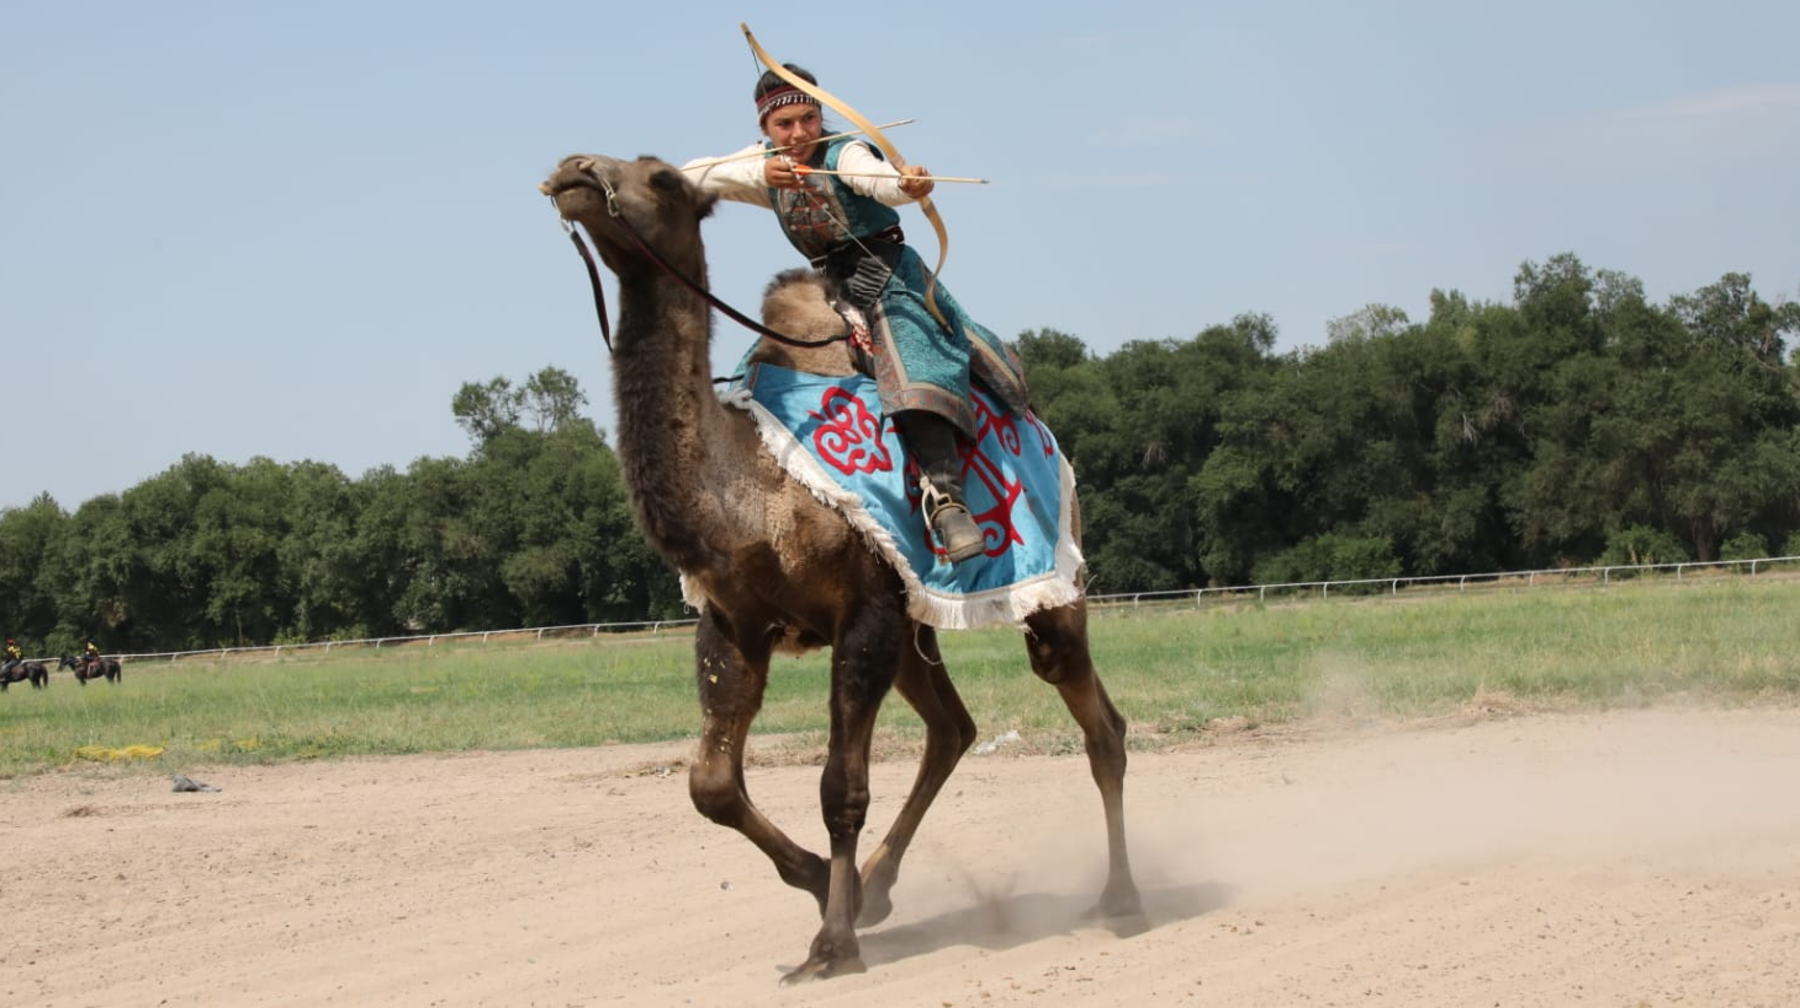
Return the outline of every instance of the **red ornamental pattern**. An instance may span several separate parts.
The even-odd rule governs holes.
[[[893,461],[881,439],[881,419],[869,411],[860,398],[841,388],[831,388],[822,398],[819,411],[810,415],[822,424],[813,434],[814,451],[819,459],[849,476],[857,472],[883,472],[893,470]]]
[[[985,396],[978,395],[973,398],[977,422],[977,439],[973,445],[959,440],[966,491],[972,488],[971,479],[978,480],[988,491],[994,502],[993,507],[971,514],[975,521],[982,527],[986,555],[996,556],[1011,548],[1013,543],[1025,543],[1013,519],[1015,509],[1021,502],[1025,488],[1021,479],[1008,479],[1006,470],[980,447],[990,443],[1016,457],[1022,454],[1022,443],[1015,418],[1009,413],[996,413]]]
[[[957,440],[966,494],[972,507],[987,499],[991,505],[971,515],[983,531],[985,554],[999,557],[1016,544],[1026,543],[1015,517],[1017,509],[1024,503],[1027,489],[1022,477],[1001,464],[1001,456],[1020,458],[1035,448],[1046,460],[1056,455],[1053,439],[1033,412],[1021,416],[997,410],[985,394],[972,397],[977,423],[977,440],[972,443],[958,434]],[[812,435],[814,453],[820,461],[846,475],[892,471],[895,462],[882,439],[885,423],[860,397],[838,386],[825,390],[817,410],[808,413],[818,424]],[[907,457],[904,469],[905,492],[914,516],[920,513],[919,469],[916,462]],[[922,522],[918,533],[933,552],[943,552]],[[1030,445],[1021,428],[1028,427],[1036,436],[1036,446]],[[972,493],[978,483],[987,494]]]

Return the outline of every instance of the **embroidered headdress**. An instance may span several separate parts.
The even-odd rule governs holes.
[[[816,99],[791,86],[783,86],[771,90],[757,99],[757,113],[759,123],[765,120],[774,109],[791,104],[810,104],[815,106],[819,104]]]

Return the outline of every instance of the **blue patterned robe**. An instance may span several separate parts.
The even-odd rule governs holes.
[[[947,418],[968,438],[976,437],[977,423],[969,392],[972,373],[1013,411],[1021,414],[1028,406],[1028,393],[1019,359],[995,334],[972,319],[941,282],[932,289],[935,304],[953,329],[947,333],[925,304],[929,273],[923,260],[910,245],[902,245],[889,280],[868,320],[874,350],[871,361],[884,414],[923,409]],[[807,175],[804,190],[772,189],[767,190],[784,233],[801,253],[818,265],[832,249],[849,241],[845,227],[858,239],[870,239],[899,224],[899,212],[876,199],[856,193],[839,175]],[[835,171],[845,146],[863,141],[842,138],[828,142],[822,167]]]

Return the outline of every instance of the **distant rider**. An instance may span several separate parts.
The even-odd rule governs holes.
[[[14,639],[7,638],[5,644],[5,659],[4,664],[0,666],[0,671],[10,672],[23,662],[22,651]]]

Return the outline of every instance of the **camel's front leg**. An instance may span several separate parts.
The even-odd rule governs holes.
[[[784,984],[865,971],[854,926],[860,900],[860,881],[856,861],[857,845],[870,801],[869,770],[872,736],[880,705],[895,676],[895,656],[904,642],[906,619],[896,603],[883,601],[867,604],[855,615],[852,627],[834,642],[832,659],[831,718],[827,759],[820,785],[821,809],[831,848],[829,896],[824,909],[821,927],[811,945],[807,961],[784,977]]]
[[[740,831],[771,859],[782,881],[812,894],[824,913],[831,879],[826,860],[800,846],[766,818],[748,797],[744,776],[744,748],[750,726],[761,705],[768,677],[769,653],[766,649],[748,655],[728,637],[710,610],[702,614],[696,632],[696,677],[703,718],[699,750],[690,769],[690,795],[697,809],[710,820]]]
[[[862,873],[862,902],[857,924],[865,928],[884,920],[892,911],[891,891],[898,879],[901,862],[930,806],[961,759],[976,740],[976,726],[944,668],[934,629],[916,623],[911,629],[912,641],[901,648],[901,661],[894,687],[925,723],[925,747],[913,785],[886,836],[864,862]]]

